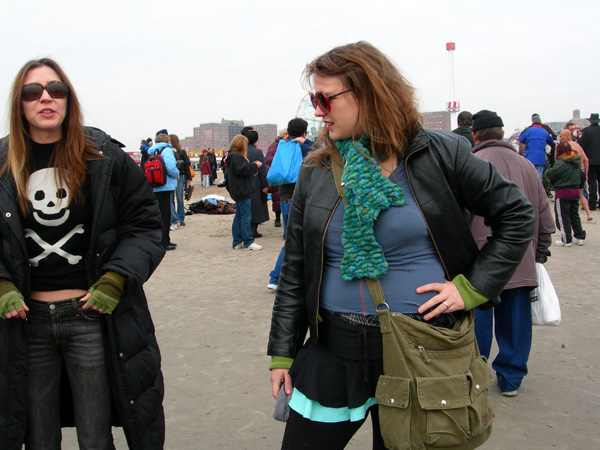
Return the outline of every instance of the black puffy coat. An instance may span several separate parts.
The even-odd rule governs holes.
[[[121,149],[121,145],[100,130],[86,127],[85,132],[93,139],[102,157],[88,163],[93,216],[89,250],[85,257],[88,282],[90,286],[106,271],[112,270],[126,277],[125,293],[111,315],[103,315],[104,342],[111,383],[115,426],[123,426],[130,449],[163,449],[165,429],[162,404],[164,389],[160,353],[154,333],[154,328],[142,286],[159,264],[165,253],[160,245],[161,231],[160,214],[156,200],[143,174],[133,160]],[[25,433],[27,396],[27,347],[25,321],[18,319],[0,320],[0,431],[0,450],[21,449]],[[27,300],[31,289],[29,263],[16,200],[16,189],[11,173],[7,170],[0,179],[0,278],[11,280]],[[61,402],[61,426],[73,426],[73,411],[67,402]],[[0,167],[5,164],[7,148],[7,137],[0,141]],[[69,388],[60,395],[70,395]]]

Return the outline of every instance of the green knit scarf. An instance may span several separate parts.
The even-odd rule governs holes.
[[[401,188],[381,174],[381,169],[373,157],[369,148],[371,144],[368,135],[364,135],[359,141],[354,141],[350,138],[334,142],[341,154],[344,165],[342,180],[345,190],[346,200],[342,234],[343,256],[341,263],[341,273],[343,279],[349,281],[355,278],[366,278],[377,279],[387,272],[388,264],[384,256],[382,248],[375,239],[373,228],[380,211],[385,210],[392,206],[402,206],[406,204]]]

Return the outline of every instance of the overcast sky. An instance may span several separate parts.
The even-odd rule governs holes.
[[[30,59],[48,56],[60,63],[74,85],[84,109],[86,124],[99,127],[134,150],[139,146],[139,140],[163,128],[182,137],[192,136],[194,125],[226,119],[242,119],[247,124],[276,123],[280,129],[294,116],[305,93],[300,76],[306,63],[335,46],[364,39],[387,54],[416,88],[421,111],[443,110],[450,99],[449,66],[445,43],[454,40],[455,96],[464,111],[494,110],[504,119],[506,134],[530,124],[531,113],[538,112],[544,122],[571,119],[573,109],[580,108],[582,117],[600,111],[600,72],[598,32],[600,25],[600,1],[580,0],[571,3],[555,0],[488,1],[398,0],[305,0],[289,2],[271,0],[187,1],[90,0],[14,1],[2,0],[0,36],[3,57],[0,75],[0,132],[7,134],[7,102],[10,86],[19,68]]]

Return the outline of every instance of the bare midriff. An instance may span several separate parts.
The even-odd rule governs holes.
[[[34,300],[46,302],[52,302],[71,299],[71,298],[80,297],[88,293],[87,291],[80,289],[62,289],[64,290],[46,291],[33,291],[30,296]]]

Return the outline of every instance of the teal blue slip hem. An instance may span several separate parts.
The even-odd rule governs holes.
[[[371,397],[361,406],[355,408],[343,407],[336,408],[330,407],[326,407],[315,401],[309,399],[300,391],[294,388],[292,396],[289,404],[290,408],[307,419],[318,422],[329,423],[336,423],[349,421],[354,422],[366,419],[367,411],[371,406],[376,404],[375,398]]]

